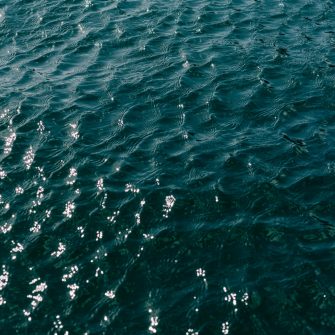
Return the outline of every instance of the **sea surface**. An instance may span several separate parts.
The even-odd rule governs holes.
[[[0,1],[0,334],[117,335],[253,335],[334,335],[335,330],[335,1],[297,0],[15,0]]]

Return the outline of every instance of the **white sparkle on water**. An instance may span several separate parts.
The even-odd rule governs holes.
[[[84,228],[82,226],[78,226],[77,229],[78,233],[79,231],[80,237],[80,238],[84,238],[85,234],[84,233]]]
[[[237,304],[236,293],[232,293],[228,294],[227,296],[225,296],[224,300],[228,302],[231,302],[235,307]]]
[[[103,178],[99,178],[97,182],[97,187],[99,192],[100,192],[104,190],[104,183]]]
[[[110,299],[114,299],[115,297],[115,292],[112,290],[107,291],[105,292],[105,296],[109,298]]]
[[[101,202],[101,206],[104,210],[106,207],[106,203],[108,195],[109,194],[105,193],[103,198]]]
[[[76,265],[72,265],[74,266],[71,266],[68,272],[69,273],[64,274],[62,277],[62,282],[65,282],[73,277],[79,270],[78,266]]]
[[[66,183],[66,184],[71,185],[73,185],[76,181],[77,174],[77,170],[73,167],[71,167],[69,173],[68,179]]]
[[[42,179],[42,181],[46,181],[46,178],[44,174],[44,168],[42,167],[37,166],[36,169],[38,172],[38,177]]]
[[[36,198],[38,199],[42,199],[44,196],[44,188],[41,186],[39,186],[37,191],[36,194]]]
[[[39,221],[35,221],[33,225],[29,230],[34,233],[38,233],[41,229],[41,225],[37,222]]]
[[[8,114],[8,113],[11,111],[7,108],[6,107],[0,115],[0,119],[4,119]],[[1,23],[2,16],[3,12],[2,14],[2,10],[0,10],[0,21]]]
[[[16,258],[16,253],[22,253],[22,252],[24,249],[23,245],[21,243],[13,241],[11,241],[11,242],[13,246],[13,247],[10,251],[10,253],[15,254],[12,257],[13,260],[17,259]]]
[[[155,333],[153,334],[157,333],[157,331],[156,327],[158,326],[159,320],[157,316],[152,316],[150,317],[150,321],[149,332],[151,333]]]
[[[7,223],[5,223],[1,226],[0,227],[0,232],[4,234],[5,234],[11,231],[12,227],[12,225],[6,222]]]
[[[75,298],[76,294],[76,292],[79,288],[79,286],[78,285],[74,283],[75,284],[71,284],[67,285],[67,289],[68,288],[70,289],[69,293],[71,301],[72,300]]]
[[[116,220],[115,220],[117,216],[118,216],[120,212],[119,211],[115,211],[112,216],[108,216],[107,219],[109,222],[114,223],[115,223]]]
[[[99,277],[97,276],[102,275],[104,274],[103,270],[100,269],[100,267],[98,267],[95,272],[95,277]]]
[[[17,186],[15,189],[15,193],[18,195],[20,195],[24,193],[24,189],[20,186]]]
[[[63,213],[67,218],[71,218],[73,214],[75,209],[75,205],[73,201],[68,201],[65,206],[65,211],[64,209]]]
[[[74,123],[70,123],[70,128],[71,128],[70,132],[70,136],[74,138],[76,141],[79,137],[79,131],[77,129],[78,125]],[[79,24],[78,26],[82,33],[84,31],[81,25]]]
[[[1,166],[0,168],[0,178],[1,180],[5,178],[7,175],[7,174],[2,168]]]
[[[64,327],[62,322],[60,318],[60,315],[56,315],[56,320],[52,322],[54,326],[57,331],[62,331]],[[69,333],[70,332],[66,331],[65,330],[64,335],[68,335]],[[59,334],[57,333],[53,334],[55,335]]]
[[[7,286],[9,279],[9,273],[6,269],[6,266],[4,265],[2,265],[2,274],[0,276],[0,291],[5,290],[3,289]]]
[[[26,152],[23,158],[23,160],[27,170],[29,170],[30,169],[35,157],[35,154],[31,145],[28,150]]]
[[[143,237],[148,240],[150,240],[154,239],[154,235],[150,234],[147,234],[143,233]]]
[[[173,195],[168,195],[170,196],[166,196],[165,200],[165,204],[163,206],[163,217],[166,218],[168,217],[168,215],[171,211],[175,203],[176,199]]]
[[[85,7],[87,8],[91,6],[92,6],[92,1],[90,0],[85,0]]]
[[[200,268],[196,270],[197,277],[205,277],[206,275],[206,271],[204,269]]]
[[[97,231],[96,234],[96,241],[101,240],[103,237],[103,231]]]
[[[135,185],[129,183],[127,184],[126,184],[125,188],[125,192],[138,193],[140,192],[140,189],[135,187]]]
[[[238,310],[237,306],[239,301],[246,306],[248,306],[249,296],[248,292],[243,292],[245,293],[240,292],[234,293],[236,292],[228,292],[228,291],[227,287],[223,287],[223,290],[225,294],[224,299],[226,301],[231,304],[235,307],[234,312],[237,312]]]
[[[187,69],[188,68],[190,67],[190,64],[187,59],[183,64],[183,67]]]
[[[227,335],[229,334],[229,324],[228,322],[224,322],[223,324],[222,322],[222,334]]]
[[[119,127],[122,128],[124,126],[124,122],[123,119],[119,119],[118,122],[117,121]]]
[[[43,121],[39,121],[37,124],[38,126],[37,130],[41,135],[45,129],[45,127],[43,123]]]
[[[59,257],[65,252],[66,248],[65,244],[64,244],[61,242],[59,242],[57,250],[51,253],[51,256],[57,257],[58,258]]]
[[[32,293],[43,292],[45,289],[46,291],[47,285],[45,282],[41,282],[43,283],[38,284],[34,290],[33,289]]]
[[[69,177],[76,177],[77,175],[77,170],[73,167],[71,167],[69,173]]]
[[[8,137],[5,140],[4,150],[4,154],[8,154],[11,153],[14,142],[16,139],[16,135],[15,131],[11,128],[9,128],[9,133]]]
[[[6,304],[6,300],[1,296],[3,295],[0,295],[0,306]]]
[[[27,295],[27,297],[31,300],[30,304],[30,308],[27,310],[23,310],[23,314],[28,317],[28,321],[31,321],[31,313],[43,300],[43,298],[41,294],[42,293],[46,290],[48,286],[45,282],[40,282],[40,283],[36,285],[35,289],[32,290],[32,293]],[[34,278],[29,284],[29,285],[33,285],[39,281],[40,281],[40,278]]]
[[[248,304],[249,296],[247,292],[245,292],[242,297],[241,302],[245,304],[247,307]]]

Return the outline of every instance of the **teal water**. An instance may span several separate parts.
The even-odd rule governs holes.
[[[0,334],[111,334],[115,335],[168,334],[196,335],[335,334],[335,237],[334,214],[335,177],[335,10],[333,1],[293,0],[272,1],[152,0],[10,0],[0,2]]]

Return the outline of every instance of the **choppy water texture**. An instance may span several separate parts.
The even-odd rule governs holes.
[[[334,213],[335,177],[335,48],[335,10],[333,1],[295,0],[288,1],[136,0],[131,1],[93,0],[13,0],[0,3],[0,212],[0,334],[179,334],[188,335],[233,334],[335,334],[335,242]]]

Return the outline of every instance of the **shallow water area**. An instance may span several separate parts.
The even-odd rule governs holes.
[[[335,77],[335,9],[332,1],[299,1],[125,0],[14,0],[0,3],[0,324],[1,334],[177,334],[187,335],[236,334],[333,334],[335,327],[334,207],[335,171],[334,83]]]

